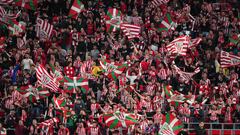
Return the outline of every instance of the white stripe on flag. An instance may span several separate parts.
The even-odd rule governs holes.
[[[72,5],[71,10],[76,11],[74,12],[80,13],[81,11],[81,9],[76,7]]]
[[[174,121],[173,119],[169,125],[172,129],[177,121],[178,123],[178,119],[176,118],[174,118]]]
[[[118,119],[114,116],[113,116],[109,118],[104,122],[107,123],[113,120]]]

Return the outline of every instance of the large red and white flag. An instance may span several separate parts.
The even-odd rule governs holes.
[[[151,2],[153,6],[158,6],[162,4],[166,4],[171,0],[152,0],[152,2]]]
[[[128,37],[128,39],[132,39],[140,36],[141,27],[139,26],[125,23],[121,23],[123,24],[120,24],[120,29],[122,30],[124,35]]]
[[[174,64],[173,67],[173,69],[177,72],[175,73],[179,74],[180,79],[179,77],[180,81],[187,83],[191,80],[194,75],[200,72],[200,68],[199,67],[194,70],[194,72],[185,72],[183,71]]]
[[[221,67],[225,68],[228,67],[240,65],[240,56],[233,55],[227,52],[223,51],[221,51],[220,58],[220,63]]]
[[[190,43],[190,38],[188,36],[182,35],[184,36],[181,36],[175,39],[169,44],[166,46],[167,49],[170,53],[171,54],[183,55],[184,56],[186,55],[188,46]]]
[[[74,1],[69,12],[69,16],[73,18],[77,19],[79,13],[84,9],[84,4],[80,1],[82,0],[74,0]]]
[[[53,32],[53,25],[48,22],[48,21],[40,19],[41,18],[37,18],[36,30],[37,36],[38,37],[41,39],[47,39],[51,37]]]
[[[46,70],[42,65],[39,65],[36,70],[36,74],[38,81],[38,83],[44,87],[49,88],[51,91],[56,92],[59,90],[59,85],[58,83],[54,81],[54,79]]]
[[[190,49],[197,46],[202,40],[202,38],[198,37],[199,38],[195,38],[190,40],[190,44],[188,46],[189,50]]]

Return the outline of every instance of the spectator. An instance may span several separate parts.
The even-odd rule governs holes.
[[[24,122],[20,120],[17,126],[16,125],[15,134],[18,135],[25,135],[27,132],[27,130],[23,123]]]
[[[207,135],[207,133],[204,127],[204,122],[200,122],[198,127],[197,127],[195,131],[196,135]]]

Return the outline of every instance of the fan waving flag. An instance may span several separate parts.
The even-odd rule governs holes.
[[[141,27],[139,26],[130,24],[122,23],[121,25],[120,23],[120,28],[123,32],[124,35],[128,37],[128,39],[132,39],[140,36]]]
[[[233,55],[227,52],[223,51],[221,51],[220,58],[220,64],[222,68],[230,67],[240,65],[240,56]]]
[[[22,86],[17,88],[17,91],[22,94],[24,98],[29,98],[27,99],[31,102],[35,102],[40,99],[47,97],[50,95],[49,91],[40,87],[35,87],[31,85],[27,85],[29,86]]]
[[[190,49],[197,46],[202,40],[202,38],[198,37],[199,38],[191,39],[188,47]]]
[[[173,105],[173,106],[177,107],[181,104],[184,103],[184,102],[189,100],[188,96],[186,96],[178,92],[173,90],[172,87],[173,86],[167,85],[165,87],[164,85],[164,90],[165,96],[169,104]]]
[[[74,1],[69,12],[69,16],[75,19],[77,19],[79,13],[84,9],[84,4],[80,1],[82,0],[74,0]]]
[[[182,129],[184,127],[181,121],[175,116],[172,114],[168,113],[164,116],[163,117],[162,122],[160,127],[161,127],[159,131],[158,135],[177,135]]]
[[[158,6],[162,4],[166,4],[171,0],[152,0],[151,4],[154,6]]]
[[[15,1],[15,5],[18,6],[22,7],[26,9],[32,10],[36,10],[37,8],[38,0],[13,0]]]
[[[176,22],[171,16],[168,12],[166,15],[159,25],[157,29],[159,31],[164,31],[175,30],[176,26],[177,28],[177,23]]]
[[[67,106],[66,105],[66,99],[64,97],[60,97],[60,95],[57,99],[54,94],[52,101],[56,109],[64,110],[63,109],[63,107]]]
[[[19,34],[24,32],[26,28],[26,23],[21,21],[19,22],[18,22],[14,20],[9,20],[8,23],[9,23],[8,28],[11,32],[9,33],[12,35],[19,35]]]
[[[0,6],[0,22],[7,25],[14,26],[14,24],[18,24],[18,22],[16,20],[19,15],[20,15],[21,11],[20,11],[16,14],[8,14],[3,7]]]
[[[170,85],[166,85],[162,88],[164,88],[164,92],[166,97],[166,99],[170,99],[173,94],[172,86]]]
[[[80,87],[81,91],[84,93],[86,93],[89,89],[88,83],[88,79],[86,79],[78,77],[66,77],[65,75],[64,80],[64,85],[68,87],[67,88],[66,92],[73,93],[77,92],[76,91],[76,88],[79,87]]]
[[[179,73],[180,78],[179,79],[183,82],[187,83],[191,80],[194,75],[200,72],[200,68],[199,67],[194,70],[194,72],[185,72],[183,71],[174,64],[173,67],[174,71],[175,70],[178,75]]]
[[[48,21],[40,19],[41,18],[37,18],[36,30],[37,36],[38,38],[43,39],[48,39],[52,36],[53,30],[53,25],[49,23],[48,22]]]
[[[12,19],[16,19],[18,16],[19,18],[19,16],[21,12],[20,10],[17,14],[8,14],[2,6],[0,6],[0,16],[1,18]]]
[[[53,77],[49,75],[49,74],[46,70],[42,65],[39,65],[37,69],[36,70],[36,74],[38,81],[38,83],[44,87],[48,88],[53,92],[58,92],[59,88],[57,83],[55,82]]]
[[[181,36],[175,39],[169,44],[166,46],[167,50],[172,54],[175,54],[184,56],[186,55],[188,46],[190,42],[190,38],[187,36]]]
[[[56,117],[49,119],[44,121],[40,123],[39,124],[37,127],[37,129],[41,129],[41,130],[45,132],[43,133],[50,134],[49,132],[51,132],[50,129],[50,128],[54,126],[55,123],[59,123],[61,121]]]
[[[55,122],[56,123],[60,122],[58,118],[56,117],[49,119],[44,121],[40,123],[39,127],[44,126],[53,126]]]
[[[54,78],[54,82],[56,82],[62,84],[64,79],[62,72],[57,70],[54,66],[50,64],[51,69],[50,73],[53,78]]]
[[[114,129],[120,127],[127,127],[131,125],[135,125],[133,124],[137,123],[137,119],[136,119],[134,114],[126,113],[118,111],[116,112],[115,112],[111,114],[105,114],[104,113],[103,118],[107,127],[111,128],[109,129]]]
[[[116,62],[111,62],[107,60],[103,60],[99,62],[101,63],[100,64],[103,70],[103,71],[108,78],[115,80],[117,79],[119,75],[121,75],[126,68],[127,68],[127,64],[123,63],[125,64],[114,63]]]
[[[106,22],[106,28],[107,32],[114,32],[120,29],[121,17],[121,12],[115,8],[109,8],[107,12],[107,14],[105,18]]]

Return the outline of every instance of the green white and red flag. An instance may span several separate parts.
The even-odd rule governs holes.
[[[29,10],[36,10],[37,9],[38,1],[39,0],[16,0],[14,1],[16,6],[22,7]]]
[[[108,78],[115,80],[122,74],[127,67],[127,64],[123,63],[120,63],[112,62],[108,60],[101,60],[100,63],[101,66],[105,75],[109,77]]]
[[[63,109],[64,106],[65,108],[66,104],[66,99],[65,98],[60,96],[56,98],[56,97],[54,94],[52,101],[56,109],[64,110]]]
[[[136,124],[138,122],[137,119],[136,119],[134,114],[128,113],[117,111],[111,114],[104,114],[103,117],[105,123],[107,127],[111,128],[109,129],[114,129],[120,127],[128,127],[128,126]]]
[[[37,100],[45,98],[49,96],[50,96],[50,94],[48,90],[46,89],[41,88],[43,87],[37,87],[30,85],[26,85],[28,86],[23,86],[19,87],[16,89],[19,93],[23,95],[23,97],[28,99],[28,101],[32,102],[36,102]]]
[[[121,18],[121,12],[115,8],[109,8],[105,17],[106,23],[106,31],[109,32],[114,32],[118,30],[120,30]]]
[[[69,12],[69,16],[75,19],[77,19],[79,13],[84,9],[84,4],[80,1],[82,0],[74,0],[74,1]]]
[[[19,35],[19,34],[24,32],[26,28],[26,23],[21,21],[19,22],[18,22],[15,20],[8,20],[8,25],[9,23],[8,28],[10,31],[10,35]]]
[[[61,71],[57,70],[54,66],[50,64],[51,70],[50,71],[50,75],[55,79],[53,80],[57,83],[63,84],[64,80],[64,77]]]
[[[83,93],[86,93],[89,89],[88,83],[88,79],[83,78],[79,77],[69,77],[65,76],[64,79],[64,85],[67,86],[67,90],[65,90],[65,92],[72,93],[74,93],[75,92],[77,87],[79,87]]]
[[[190,99],[189,98],[189,97],[180,93],[176,91],[173,91],[172,86],[168,85],[166,85],[165,87],[164,85],[164,90],[165,96],[167,100],[169,103],[170,104],[176,107],[177,107],[181,104]]]
[[[164,88],[164,91],[166,99],[170,99],[173,94],[172,86],[170,85],[166,85],[162,88]]]
[[[167,13],[166,15],[157,28],[157,30],[161,32],[162,31],[166,31],[175,30],[176,26],[177,28],[177,24],[176,20],[174,20],[170,13]]]
[[[159,132],[158,131],[158,135],[176,135],[182,130],[183,126],[182,122],[174,115],[170,113],[167,113],[164,117],[163,115],[162,121]]]

